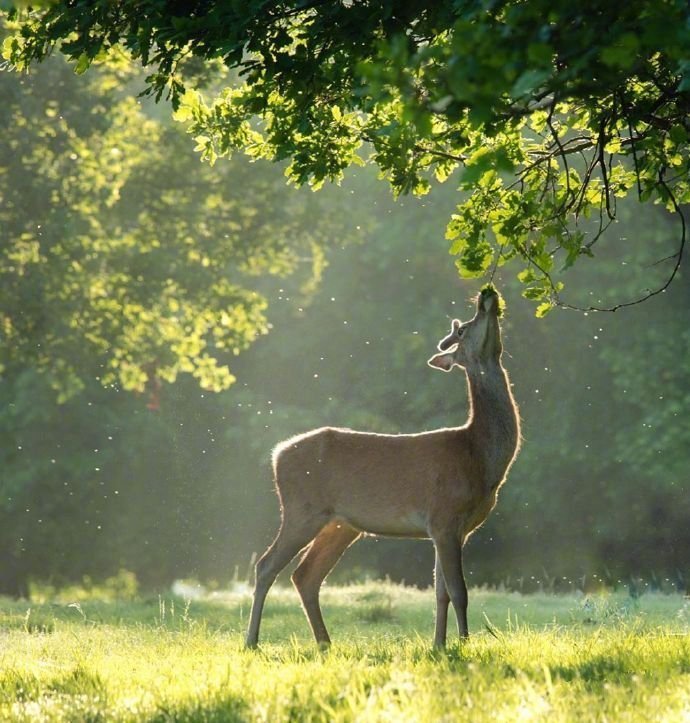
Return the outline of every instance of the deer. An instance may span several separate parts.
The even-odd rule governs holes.
[[[464,323],[454,318],[450,333],[437,344],[438,352],[427,361],[432,368],[448,372],[457,367],[465,372],[468,386],[469,416],[465,425],[411,434],[381,434],[334,427],[322,427],[288,439],[274,447],[272,458],[275,486],[280,503],[281,523],[274,541],[256,563],[254,595],[245,642],[247,649],[258,645],[261,618],[266,596],[280,571],[302,551],[292,577],[317,645],[327,647],[331,641],[320,609],[319,594],[322,583],[348,547],[363,535],[432,539],[435,551],[434,580],[436,603],[434,648],[445,648],[449,603],[453,605],[460,640],[468,638],[468,593],[463,567],[463,545],[494,508],[498,492],[520,448],[520,417],[501,358],[500,297],[493,287],[487,287],[477,296],[475,317]]]

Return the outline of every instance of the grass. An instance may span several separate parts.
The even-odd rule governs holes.
[[[323,607],[335,644],[325,653],[314,645],[294,592],[275,588],[268,598],[259,651],[242,650],[242,637],[250,604],[248,590],[190,602],[168,597],[146,600],[114,601],[54,599],[39,603],[0,601],[0,720],[7,721],[494,721],[690,721],[690,600],[679,595],[646,594],[636,600],[619,593],[579,596],[528,595],[482,590],[470,591],[472,639],[465,644],[453,640],[445,653],[434,652],[429,645],[433,626],[433,593],[383,583],[324,589]]]

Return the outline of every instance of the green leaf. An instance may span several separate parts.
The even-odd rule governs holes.
[[[534,301],[542,300],[548,297],[550,292],[550,288],[545,281],[539,280],[531,286],[526,288],[522,292],[522,296],[527,299]]]
[[[639,47],[639,41],[637,35],[633,33],[626,33],[619,37],[613,45],[605,48],[601,51],[601,59],[607,65],[622,69],[627,69],[631,67],[636,59]]]
[[[86,72],[89,68],[91,64],[91,58],[85,53],[82,53],[78,58],[74,70],[76,74],[80,75]]]
[[[10,35],[4,39],[2,46],[2,51],[1,56],[4,60],[11,61],[13,53],[18,47],[18,41],[16,37]]]
[[[490,268],[494,255],[494,251],[491,245],[485,241],[480,241],[467,244],[461,256],[456,262],[456,266],[462,278],[474,278],[481,277]]]
[[[526,284],[536,281],[537,277],[532,267],[528,267],[517,274],[517,277],[520,282]]]
[[[680,124],[676,124],[671,127],[669,131],[669,136],[672,141],[676,144],[682,144],[688,140],[688,134],[684,126]]]
[[[511,90],[511,97],[518,98],[531,93],[535,90],[541,87],[551,74],[551,70],[537,69],[531,69],[522,73],[515,82]]]
[[[542,303],[538,305],[535,311],[535,316],[538,318],[542,318],[546,316],[553,308],[553,304],[548,301]]]
[[[539,66],[546,66],[551,64],[554,54],[554,49],[552,46],[545,43],[537,42],[539,43],[529,43],[527,50],[527,56],[532,63]]]

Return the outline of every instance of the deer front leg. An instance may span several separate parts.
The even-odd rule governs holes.
[[[450,597],[447,590],[438,553],[436,551],[435,560],[434,576],[436,599],[436,618],[434,640],[434,648],[444,648],[446,643],[447,627],[447,616]]]
[[[447,591],[456,613],[459,637],[464,638],[468,637],[467,609],[468,603],[467,589],[462,566],[462,544],[453,530],[453,534],[444,534],[434,541],[437,559],[439,559]]]

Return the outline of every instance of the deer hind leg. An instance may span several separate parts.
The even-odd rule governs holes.
[[[319,645],[330,645],[330,639],[323,618],[319,602],[319,593],[322,582],[335,565],[347,548],[356,540],[360,533],[345,523],[333,521],[321,530],[305,553],[292,576],[292,580],[301,598],[303,606],[316,641]]]
[[[446,589],[455,610],[458,624],[458,633],[461,638],[468,638],[468,628],[467,617],[468,597],[462,562],[462,542],[454,535],[446,535],[434,540],[437,558],[439,558]]]
[[[254,595],[249,624],[246,637],[246,647],[254,648],[258,643],[260,624],[266,595],[280,572],[317,534],[327,521],[327,517],[303,517],[290,515],[286,513],[275,540],[256,564],[256,579]]]
[[[438,553],[436,553],[435,558],[434,578],[436,598],[436,618],[434,640],[434,648],[444,648],[446,643],[447,627],[447,618],[450,599],[447,589]]]

